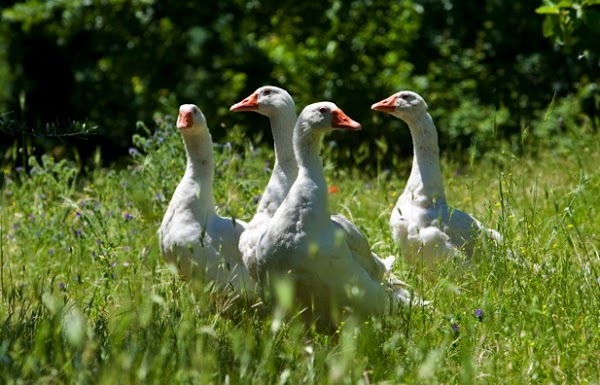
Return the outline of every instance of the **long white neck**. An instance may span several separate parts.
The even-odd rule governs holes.
[[[266,188],[262,198],[258,206],[258,212],[269,212],[272,216],[281,204],[287,195],[298,174],[298,166],[294,155],[293,144],[293,135],[295,123],[297,118],[294,105],[292,104],[281,109],[275,114],[269,117],[274,141],[275,160],[272,174]]]
[[[298,165],[298,176],[294,184],[293,188],[298,187],[295,193],[301,195],[306,194],[306,198],[310,201],[314,208],[322,213],[323,216],[329,217],[328,195],[322,160],[320,156],[321,140],[322,134],[314,132],[310,130],[306,130],[301,126],[300,129],[296,128],[294,132],[294,151]]]
[[[439,160],[439,150],[437,130],[430,115],[426,111],[407,117],[403,117],[409,127],[413,143],[413,148],[414,154],[411,172],[404,193],[417,203],[426,206],[445,201],[446,200],[442,175]]]
[[[270,118],[272,133],[274,140],[274,144],[276,163],[279,163],[281,169],[286,175],[290,175],[294,177],[297,173],[297,163],[294,155],[293,144],[293,138],[294,128],[297,118],[293,105],[287,108],[281,109],[279,113],[275,114]]]
[[[182,189],[178,187],[176,194],[181,194],[181,199],[190,202],[195,202],[191,206],[197,218],[204,218],[215,212],[215,205],[213,193],[213,185],[214,171],[212,138],[209,133],[205,133],[197,135],[183,135],[187,158],[186,170],[180,185]]]

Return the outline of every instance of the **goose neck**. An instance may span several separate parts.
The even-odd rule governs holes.
[[[193,192],[206,210],[214,211],[213,181],[214,177],[213,148],[210,134],[206,135],[184,135],[184,141],[187,158],[186,170],[184,175],[184,179],[188,179],[198,185],[199,191]]]
[[[296,160],[298,164],[299,171],[304,169],[309,172],[313,171],[323,173],[322,160],[320,156],[320,143],[321,135],[315,133],[311,131],[297,130],[294,133],[294,152]]]
[[[413,145],[413,160],[411,172],[407,184],[407,189],[417,194],[428,198],[428,200],[439,201],[445,201],[445,195],[442,176],[439,159],[439,150],[437,130],[430,115],[426,111],[424,113],[406,120],[410,129]]]
[[[277,113],[270,117],[272,134],[274,141],[274,148],[276,160],[286,174],[290,171],[294,172],[297,167],[294,153],[293,144],[294,127],[296,122],[297,117],[293,106],[288,106],[290,107],[282,109]]]

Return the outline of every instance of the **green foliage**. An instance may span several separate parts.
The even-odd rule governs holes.
[[[521,139],[528,146],[540,148],[518,155],[498,147],[466,166],[443,157],[442,165],[450,203],[477,216],[492,227],[500,229],[514,254],[508,257],[503,249],[483,249],[468,270],[449,261],[440,264],[437,279],[430,280],[405,265],[391,239],[388,223],[391,208],[404,185],[408,168],[404,164],[370,178],[361,168],[334,167],[328,152],[325,157],[332,209],[346,215],[360,227],[380,256],[399,255],[396,273],[435,304],[432,310],[416,308],[397,312],[359,324],[351,318],[332,335],[320,334],[302,323],[294,310],[233,308],[227,297],[212,303],[210,287],[186,285],[161,261],[155,233],[174,189],[185,168],[181,136],[173,129],[174,114],[155,114],[152,124],[139,123],[131,152],[132,159],[127,169],[82,168],[80,164],[47,156],[31,160],[29,171],[3,169],[0,190],[0,383],[165,383],[288,383],[337,384],[376,383],[574,383],[599,378],[598,351],[589,348],[600,344],[598,283],[600,275],[597,241],[600,224],[600,156],[596,149],[599,138],[574,98],[573,104],[556,100],[530,130],[532,136]],[[236,125],[215,146],[215,195],[219,213],[250,219],[256,208],[255,195],[261,193],[270,175],[265,168],[272,153],[254,145]],[[563,121],[566,128],[556,128],[555,122],[572,108],[579,121]],[[555,133],[561,133],[560,147],[547,151]]]
[[[596,42],[593,38],[600,33],[600,1],[596,0],[580,0],[572,1],[562,0],[558,2],[549,0],[545,0],[543,5],[537,8],[536,12],[545,16],[543,27],[543,33],[545,37],[552,38],[556,44],[563,45],[570,47],[575,46],[584,46],[586,51],[592,49]],[[598,52],[594,49],[594,53],[597,57]]]
[[[340,163],[358,162],[367,171],[393,167],[393,154],[410,155],[410,137],[401,122],[371,112],[369,105],[401,89],[413,89],[426,98],[440,130],[440,140],[448,148],[480,155],[494,148],[497,140],[515,142],[523,129],[534,124],[551,101],[578,94],[582,114],[598,116],[597,71],[597,6],[594,1],[546,3],[540,8],[533,2],[411,0],[392,3],[380,0],[331,1],[316,3],[230,0],[204,3],[145,0],[76,1],[72,0],[23,0],[4,8],[1,14],[0,49],[0,80],[7,85],[0,92],[0,111],[10,112],[10,118],[36,131],[47,123],[62,125],[77,120],[99,128],[93,141],[70,137],[64,141],[78,147],[83,158],[93,156],[96,145],[125,153],[138,120],[150,125],[156,111],[164,113],[164,107],[193,102],[206,111],[215,138],[222,140],[233,127],[267,143],[271,140],[265,121],[251,114],[230,114],[227,108],[259,86],[270,83],[285,87],[295,98],[299,107],[326,98],[335,102],[366,128],[360,136],[334,135],[331,153]],[[24,139],[2,132],[2,149],[35,146],[43,153],[63,144],[53,138]],[[557,52],[541,31],[560,38],[569,47]]]

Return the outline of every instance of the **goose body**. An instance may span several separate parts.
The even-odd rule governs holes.
[[[184,278],[189,281],[199,279],[214,283],[218,290],[234,290],[237,294],[253,297],[255,293],[255,284],[251,279],[243,263],[237,246],[240,237],[247,225],[241,221],[219,216],[215,211],[215,204],[213,194],[213,142],[203,114],[197,106],[190,104],[180,106],[177,127],[182,135],[187,157],[187,161],[185,173],[175,190],[158,231],[160,250],[167,263],[175,264]]]
[[[497,231],[486,228],[477,220],[470,215],[447,205],[439,158],[439,150],[437,130],[427,109],[427,105],[422,97],[412,91],[401,91],[375,104],[371,108],[378,111],[386,112],[406,122],[411,133],[414,154],[411,172],[405,187],[392,211],[390,222],[393,238],[399,245],[403,254],[412,264],[419,260],[430,264],[439,258],[461,253],[468,257],[472,257],[477,238],[482,235],[499,242],[503,239]]]
[[[254,91],[251,95],[230,107],[230,111],[238,112],[243,111],[250,111],[257,112],[269,118],[274,141],[275,159],[271,176],[258,204],[257,210],[246,230],[241,236],[238,245],[244,261],[255,259],[256,247],[258,240],[266,228],[271,219],[287,195],[297,175],[298,169],[292,146],[293,129],[297,118],[294,101],[289,93],[284,89],[273,86],[263,86]],[[256,279],[256,273],[253,269],[249,271]]]
[[[346,115],[334,104],[328,101],[308,105],[299,116],[294,131],[293,144],[298,167],[298,175],[285,199],[275,213],[258,241],[255,256],[245,261],[250,271],[255,271],[263,286],[271,284],[273,280],[286,279],[293,284],[296,299],[308,309],[307,313],[318,318],[321,323],[328,325],[337,323],[345,310],[350,309],[360,316],[380,314],[389,309],[390,301],[395,295],[388,287],[387,275],[391,268],[391,262],[382,260],[372,253],[367,240],[351,222],[340,216],[330,217],[327,187],[320,155],[320,139],[325,132],[334,129],[360,130],[361,126]]]
[[[290,94],[284,89],[270,85],[259,88],[246,98],[230,107],[230,111],[238,112],[243,111],[250,111],[257,112],[269,118],[274,142],[275,161],[271,176],[259,202],[257,211],[240,238],[239,246],[244,262],[255,260],[256,245],[261,235],[266,229],[269,222],[287,195],[298,174],[298,165],[294,154],[293,143],[294,128],[297,118],[294,101]],[[339,229],[345,232],[347,242],[350,248],[365,253],[370,249],[368,241],[356,226],[341,214],[335,214],[330,217]],[[383,261],[386,265],[391,266],[394,258]],[[256,271],[250,269],[250,273],[254,278],[258,278]]]

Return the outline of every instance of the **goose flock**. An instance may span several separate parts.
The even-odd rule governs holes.
[[[285,89],[265,85],[229,108],[231,112],[254,111],[269,118],[274,142],[275,161],[271,176],[252,219],[248,223],[216,214],[212,189],[214,169],[212,139],[203,113],[196,105],[187,104],[180,106],[177,126],[183,138],[187,159],[186,170],[172,197],[158,232],[160,250],[167,263],[175,264],[184,279],[210,282],[219,290],[228,291],[254,302],[266,300],[281,281],[290,285],[295,302],[301,306],[305,315],[322,325],[335,326],[349,314],[361,317],[384,314],[397,306],[425,306],[429,304],[393,274],[395,257],[381,258],[373,252],[366,236],[345,216],[330,213],[327,185],[320,153],[322,136],[330,130],[358,131],[363,128],[334,103],[325,101],[307,105],[298,116],[294,100]],[[437,131],[423,98],[412,91],[401,91],[371,106],[372,110],[385,112],[402,120],[408,125],[412,137],[414,152],[412,168],[408,181],[391,214],[390,225],[393,239],[398,245],[402,255],[410,264],[421,263],[432,264],[441,259],[459,255],[472,257],[478,238],[484,237],[498,243],[502,241],[500,233],[485,227],[473,217],[447,205],[440,166]]]

